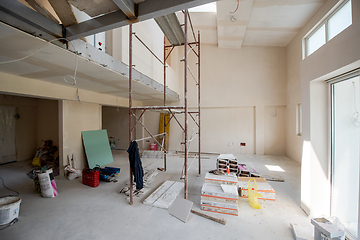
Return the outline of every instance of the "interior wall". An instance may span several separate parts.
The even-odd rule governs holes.
[[[103,106],[102,109],[102,129],[106,129],[110,140],[114,140],[116,149],[122,149],[126,150],[129,146],[129,108],[117,108],[113,107]]]
[[[67,155],[71,156],[74,155],[75,162],[76,168],[81,169],[88,166],[82,139],[82,131],[101,130],[102,122],[101,105],[97,104],[88,103],[82,102],[81,104],[77,101],[61,100],[63,101],[59,101],[59,117],[60,129],[59,133],[61,141],[60,144],[60,158],[60,170],[62,175],[64,166],[68,164]]]
[[[264,137],[265,141],[264,152],[265,155],[286,155],[286,106],[265,106],[265,132]]]
[[[215,45],[203,44],[201,48],[201,104],[202,114],[201,119],[202,129],[202,151],[226,153],[248,153],[265,154],[265,106],[286,106],[286,49],[279,47],[258,47],[244,46],[240,49],[229,49],[219,48]],[[181,150],[182,132],[174,121],[170,130],[173,134],[170,138],[170,150]],[[189,107],[193,109],[197,106],[197,88],[191,74],[188,72],[188,97]],[[188,64],[194,74],[197,75],[196,56],[190,52]],[[179,76],[181,85],[180,98],[183,99],[183,69]],[[197,150],[197,144],[191,143],[192,152]],[[183,55],[183,48],[178,48],[179,56]],[[238,147],[241,142],[245,142],[246,148]],[[222,137],[217,134],[221,132],[229,132]],[[193,126],[189,124],[190,132]],[[282,126],[285,130],[286,123]]]
[[[37,141],[39,144],[43,141],[48,140],[53,140],[53,146],[57,146],[59,149],[59,128],[58,105],[58,101],[54,100],[38,99],[37,116]]]
[[[303,37],[337,4],[337,0],[328,0],[307,23],[287,47],[288,67],[288,93],[287,102],[289,109],[287,117],[288,121],[288,155],[297,160],[302,151],[301,164],[302,162],[301,196],[302,208],[309,214],[314,216],[325,215],[329,215],[330,211],[330,176],[329,169],[330,165],[328,125],[328,87],[324,81],[330,78],[341,74],[356,68],[360,66],[360,49],[358,46],[358,40],[360,36],[360,1],[352,1],[353,15],[353,24],[336,36],[308,57],[302,60],[302,51]],[[301,144],[294,134],[293,126],[295,117],[294,111],[295,105],[299,100],[299,85],[301,89],[302,121],[302,133]]]

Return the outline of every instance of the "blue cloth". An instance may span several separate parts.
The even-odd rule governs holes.
[[[132,141],[127,151],[129,154],[129,160],[131,169],[135,179],[136,185],[136,189],[142,189],[143,187],[143,177],[144,173],[143,172],[142,163],[140,157],[138,146],[136,141]]]

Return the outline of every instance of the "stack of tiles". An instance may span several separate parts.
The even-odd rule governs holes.
[[[215,175],[208,172],[205,177],[205,182],[202,188],[201,193],[201,208],[202,210],[214,212],[226,214],[238,216],[238,197],[237,176],[233,175]]]
[[[237,174],[238,172],[238,162],[236,157],[232,154],[220,154],[217,159],[217,169],[222,171],[226,172],[227,168],[228,167],[229,167],[230,173],[233,174]]]
[[[263,200],[268,200],[275,201],[275,190],[270,186],[272,185],[268,184],[266,179],[264,178],[257,178],[243,177],[239,177],[238,180],[238,185],[241,190],[241,192],[240,196],[243,198],[248,198],[248,181],[251,179],[255,179],[257,184],[257,192],[263,196],[259,197],[258,198],[258,199]]]

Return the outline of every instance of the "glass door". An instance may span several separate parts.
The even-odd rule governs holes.
[[[358,220],[359,216],[358,212],[359,202],[359,187],[360,133],[360,116],[359,112],[360,104],[360,94],[359,75],[342,81],[331,84],[331,96],[332,110],[331,135],[332,141],[331,154],[332,161],[331,165],[332,169],[331,181],[332,185],[331,202],[331,215],[338,217],[341,222],[345,225],[347,233],[356,239],[358,238]]]

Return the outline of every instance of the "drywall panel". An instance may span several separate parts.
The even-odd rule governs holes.
[[[101,106],[98,104],[94,104],[74,101],[63,100],[59,102],[59,108],[60,136],[62,140],[60,146],[60,170],[67,164],[67,155],[74,155],[76,167],[82,169],[87,166],[87,163],[84,149],[82,141],[81,131],[100,130],[101,128]]]
[[[264,135],[265,144],[264,142],[265,149],[264,153],[267,155],[286,155],[286,106],[265,106],[265,137]]]

